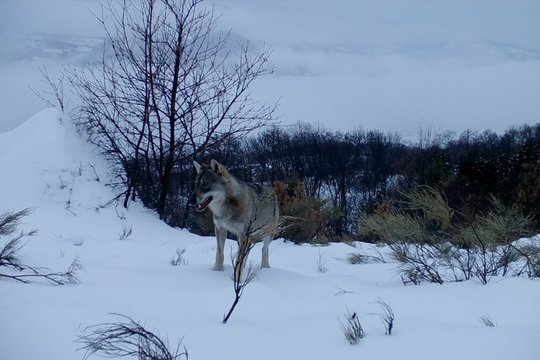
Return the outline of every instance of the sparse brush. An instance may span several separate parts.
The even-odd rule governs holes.
[[[363,254],[359,252],[355,252],[357,253],[349,253],[347,257],[347,261],[353,265],[360,264],[382,263],[385,263],[386,261],[381,253],[379,251],[376,256],[372,255]]]
[[[404,208],[399,210],[395,209],[390,209],[370,215],[361,215],[359,225],[359,232],[361,236],[375,236],[384,242],[389,244],[400,243],[439,243],[445,241],[444,234],[450,226],[454,213],[447,202],[437,190],[432,188],[423,186],[412,192],[405,194],[407,200],[404,204]]]
[[[23,283],[29,283],[29,279],[35,279],[40,278],[45,280],[54,285],[59,285],[74,284],[79,283],[78,272],[83,268],[79,260],[76,257],[65,271],[55,272],[46,272],[48,269],[40,267],[39,268],[30,266],[23,263],[18,256],[18,254],[14,254],[9,263],[0,264],[0,266],[5,266],[16,270],[20,273],[12,274],[0,273],[0,278],[5,278],[17,281]],[[15,245],[17,250],[17,251],[24,246]],[[5,248],[0,251],[3,252]]]
[[[493,276],[522,275],[534,276],[539,273],[539,257],[513,244],[514,240],[527,233],[531,222],[529,218],[521,214],[516,208],[504,206],[499,200],[491,198],[491,211],[477,215],[472,222],[463,216],[457,217],[444,198],[436,189],[423,186],[405,195],[406,201],[401,208],[388,208],[370,215],[365,215],[360,218],[359,229],[360,235],[378,238],[387,244],[392,251],[392,257],[399,262],[399,271],[404,284],[412,283],[419,284],[422,280],[441,284],[447,281],[461,281],[476,278],[485,285]],[[360,262],[364,260],[361,256],[354,256],[350,260]]]
[[[381,308],[383,312],[378,314],[381,320],[385,327],[385,335],[391,335],[394,327],[394,322],[395,316],[393,311],[391,307],[380,298],[375,302],[381,307]]]
[[[334,222],[342,216],[341,210],[336,206],[332,206],[329,201],[326,201],[309,196],[305,196],[305,183],[296,179],[290,179],[287,183],[279,181],[274,184],[274,190],[279,200],[280,208],[280,236],[292,241],[297,244],[304,243],[309,243],[313,245],[328,245],[329,229],[329,224]]]
[[[57,78],[52,78],[44,66],[39,68],[41,74],[42,82],[46,85],[45,90],[39,91],[29,88],[49,107],[53,107],[59,110],[63,113],[67,105],[64,96],[64,82],[65,78],[62,74]]]
[[[318,272],[323,274],[327,272],[328,270],[328,268],[326,266],[326,261],[324,261],[322,256],[320,252],[319,253],[316,263],[316,267]]]
[[[0,266],[4,266],[10,268],[20,271],[24,270],[25,266],[24,266],[18,252],[25,246],[21,242],[22,237],[19,236],[8,241],[0,251]]]
[[[365,335],[365,333],[360,322],[360,321],[356,312],[350,313],[347,307],[347,312],[344,316],[344,320],[339,319],[340,326],[342,330],[344,335],[350,344],[353,345],[357,344]]]
[[[94,165],[93,164],[89,164],[90,167],[93,171],[95,176],[94,179],[95,181],[100,182],[100,178],[99,175],[98,175]]]
[[[0,236],[8,236],[13,234],[16,230],[19,225],[22,218],[30,214],[31,210],[27,208],[17,212],[13,212],[9,211],[0,214]]]
[[[180,350],[181,339],[174,351],[169,348],[168,340],[160,337],[125,315],[117,314],[112,314],[119,317],[120,321],[113,323],[106,323],[90,326],[85,329],[86,334],[78,337],[76,341],[84,345],[77,350],[85,350],[84,360],[95,354],[104,357],[114,358],[125,357],[136,357],[142,360],[175,360],[184,359],[188,360],[188,353],[186,349]]]
[[[497,244],[506,244],[522,236],[529,235],[531,232],[532,219],[530,216],[526,216],[515,206],[505,206],[500,200],[493,196],[491,196],[489,200],[492,208],[487,214],[479,216],[479,221],[483,227],[490,230],[490,236],[493,242]]]
[[[411,210],[419,210],[424,220],[424,224],[430,231],[445,231],[450,227],[454,212],[450,207],[440,191],[432,187],[426,186],[419,186],[417,189],[406,194],[407,201],[406,205]]]
[[[0,278],[5,278],[28,284],[30,278],[42,278],[55,285],[73,284],[79,282],[78,275],[78,271],[82,269],[82,266],[76,257],[66,271],[62,272],[45,272],[47,268],[36,267],[30,266],[24,263],[20,255],[20,251],[26,244],[22,242],[23,238],[34,235],[38,232],[34,230],[29,232],[22,231],[16,236],[7,242],[0,250],[0,266],[12,270],[8,273],[0,273]],[[7,212],[0,215],[0,236],[9,236],[15,232],[22,218],[30,213],[30,209],[25,209],[18,212]]]
[[[185,248],[179,249],[181,248],[177,248],[176,251],[176,257],[175,255],[172,259],[171,257],[170,264],[173,266],[184,266],[188,264],[187,258],[186,260],[184,256],[186,251],[186,249]]]
[[[410,243],[424,241],[424,230],[421,224],[412,216],[408,214],[386,213],[367,215],[361,216],[360,221],[359,234],[364,237],[374,237],[388,244],[404,242],[408,242]]]
[[[535,277],[540,277],[540,237],[530,239],[529,243],[522,245],[512,245],[521,256],[525,259],[524,264],[521,268],[516,270],[516,274],[520,275],[524,273],[530,278]]]
[[[485,314],[480,316],[478,320],[483,324],[488,327],[497,327],[498,325],[491,317],[488,313]]]
[[[124,225],[122,227],[122,233],[120,233],[119,238],[121,240],[127,240],[132,234],[132,226],[128,226]]]
[[[351,291],[337,287],[335,288],[339,291],[335,293],[334,296],[339,296],[347,294],[351,294],[355,292],[353,291]]]
[[[411,283],[418,285],[420,282],[425,281],[441,284],[445,281],[443,269],[439,262],[440,253],[438,246],[427,244],[416,244],[397,243],[389,245],[393,252],[392,257],[399,262],[399,270],[404,284]]]

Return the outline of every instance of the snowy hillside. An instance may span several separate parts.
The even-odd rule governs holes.
[[[49,109],[34,116],[12,131],[0,134],[0,203],[3,211],[30,207],[34,212],[23,220],[22,229],[37,229],[38,233],[21,251],[24,261],[36,267],[45,266],[52,270],[64,270],[75,257],[83,264],[79,284],[55,286],[39,280],[27,284],[0,279],[0,357],[7,360],[80,359],[84,354],[74,340],[90,325],[118,320],[109,313],[119,313],[130,317],[161,336],[167,336],[173,346],[180,337],[192,360],[235,359],[504,359],[538,359],[540,328],[540,281],[521,278],[496,278],[485,286],[476,281],[441,285],[403,286],[392,262],[360,265],[351,265],[345,260],[350,253],[361,251],[365,254],[385,253],[386,249],[360,243],[354,245],[334,244],[326,247],[296,246],[278,239],[271,244],[270,261],[272,268],[263,270],[257,279],[249,285],[229,323],[225,325],[220,321],[234,299],[230,265],[222,272],[211,271],[216,243],[213,238],[197,236],[163,225],[154,214],[134,203],[128,211],[113,205],[104,206],[114,195],[107,186],[107,165],[76,135],[68,119],[62,119],[55,110]],[[367,336],[356,345],[349,345],[340,329],[338,319],[347,309],[357,312]],[[395,312],[395,329],[388,337],[378,316],[382,309],[375,302],[381,297]],[[177,249],[185,249],[183,265],[170,266]],[[498,326],[486,327],[478,318],[488,313]],[[230,240],[226,245],[226,260],[236,245]],[[257,245],[250,259],[258,261],[260,250]],[[131,228],[131,235],[121,238]]]

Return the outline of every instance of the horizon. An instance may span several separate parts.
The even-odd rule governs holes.
[[[255,98],[267,103],[281,102],[278,111],[283,126],[304,122],[334,130],[347,131],[359,128],[397,133],[405,139],[414,139],[423,125],[431,126],[437,133],[491,130],[500,134],[511,127],[540,122],[540,105],[535,94],[540,93],[540,44],[534,40],[540,38],[540,3],[528,1],[504,2],[468,2],[434,3],[418,2],[282,1],[208,1],[215,9],[220,29],[232,29],[234,39],[248,40],[256,46],[267,45],[271,47],[275,73],[255,82],[252,92]],[[40,90],[41,82],[37,66],[44,66],[53,76],[65,64],[71,66],[93,58],[103,35],[91,13],[99,10],[99,2],[83,0],[66,1],[4,1],[0,3],[0,38],[4,45],[0,55],[0,82],[6,85],[0,91],[0,106],[3,116],[0,126],[0,133],[11,129],[45,107],[27,86]]]

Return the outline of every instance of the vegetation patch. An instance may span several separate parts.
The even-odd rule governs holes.
[[[498,199],[491,197],[489,210],[470,219],[451,208],[439,190],[423,186],[404,194],[404,201],[377,213],[362,216],[359,225],[359,232],[365,236],[371,236],[388,245],[392,251],[392,257],[399,262],[399,272],[404,283],[418,284],[425,281],[441,284],[448,281],[461,281],[475,278],[485,285],[493,276],[527,276],[532,277],[538,275],[539,251],[538,243],[533,240],[524,243],[514,240],[529,233],[532,218],[523,215],[516,207],[506,207]]]

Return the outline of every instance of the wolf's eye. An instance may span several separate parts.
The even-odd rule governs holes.
[[[210,185],[208,181],[203,181],[201,185],[203,188],[209,188],[209,184]]]

